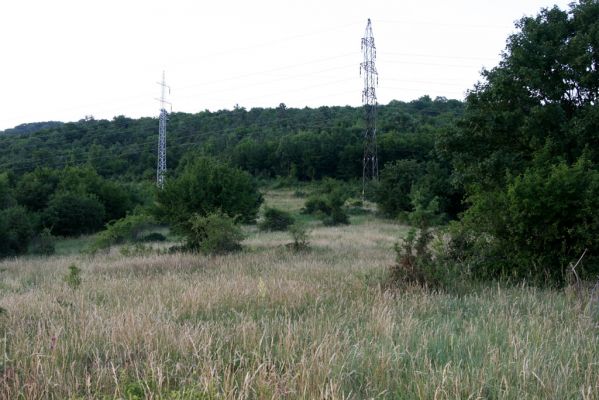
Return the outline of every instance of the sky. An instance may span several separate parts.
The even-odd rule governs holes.
[[[249,109],[255,107],[275,107],[284,102],[288,107],[360,105],[363,81],[359,75],[362,56],[360,46],[367,20],[371,18],[377,53],[376,65],[379,75],[378,102],[383,105],[394,99],[408,101],[427,95],[459,99],[480,79],[480,70],[497,66],[509,35],[515,32],[514,22],[524,16],[535,16],[541,8],[557,6],[565,10],[570,0],[419,0],[363,0],[244,1],[154,0],[20,0],[0,2],[0,131],[22,123],[53,120],[75,121],[88,117],[111,119],[119,114],[130,117],[157,116],[159,112],[160,82],[164,70],[173,111],[194,113],[207,110],[231,109],[237,105]]]

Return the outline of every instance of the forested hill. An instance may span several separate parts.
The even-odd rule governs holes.
[[[27,123],[21,124],[13,128],[7,129],[3,131],[0,131],[0,135],[12,135],[27,134],[36,132],[41,130],[57,128],[64,124],[63,122],[55,121],[44,121],[46,122],[41,122]]]
[[[363,121],[362,107],[329,107],[294,109],[281,104],[278,108],[236,108],[232,110],[212,112],[206,111],[195,114],[173,113],[169,115],[167,144],[169,170],[175,169],[183,154],[193,149],[228,160],[255,175],[268,177],[277,176],[290,176],[300,179],[316,179],[326,176],[345,178],[361,176]],[[155,174],[158,118],[145,118],[135,119],[119,116],[110,121],[90,118],[73,123],[55,124],[48,129],[17,135],[0,135],[0,170],[11,170],[18,175],[42,166],[60,168],[69,165],[91,164],[102,176],[129,180],[152,179]],[[377,127],[380,164],[400,158],[426,159],[433,148],[435,134],[448,128],[463,111],[464,104],[457,100],[422,98],[409,102],[393,101],[386,105],[379,105]]]

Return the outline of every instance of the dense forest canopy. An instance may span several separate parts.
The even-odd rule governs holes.
[[[167,146],[168,169],[175,170],[183,154],[191,150],[225,159],[255,175],[267,177],[288,176],[303,180],[326,177],[351,178],[361,176],[363,121],[362,109],[354,107],[329,107],[294,109],[281,104],[278,108],[235,109],[212,112],[206,111],[195,114],[173,113],[169,115]],[[155,172],[158,122],[156,118],[131,119],[120,115],[111,121],[90,118],[18,136],[0,134],[0,168],[21,174],[41,166],[59,168],[70,165],[90,164],[101,176],[130,180],[153,179]],[[393,101],[378,108],[378,134],[380,164],[405,157],[425,159],[434,146],[433,136],[440,130],[445,129],[462,113],[463,103],[456,100],[423,98],[408,103]]]

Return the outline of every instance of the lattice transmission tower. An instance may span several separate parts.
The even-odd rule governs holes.
[[[161,96],[158,100],[161,106],[159,120],[159,133],[158,146],[157,169],[157,185],[161,190],[164,186],[165,178],[167,169],[166,156],[166,137],[167,113],[165,105],[170,103],[166,101],[166,91],[168,90],[170,95],[170,87],[166,86],[165,73],[163,70],[162,82],[157,83],[161,86]]]
[[[365,124],[364,143],[363,166],[363,184],[362,197],[363,197],[368,180],[377,180],[379,171],[378,166],[376,132],[376,116],[377,100],[375,87],[378,85],[378,74],[375,63],[376,59],[376,49],[372,29],[371,19],[368,19],[365,34],[361,41],[361,47],[363,55],[363,61],[360,66],[360,74],[364,80],[364,88],[362,92],[362,101],[364,110]]]

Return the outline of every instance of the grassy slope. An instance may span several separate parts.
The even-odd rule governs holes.
[[[396,294],[381,290],[386,267],[393,262],[392,243],[405,232],[405,227],[374,219],[362,224],[336,228],[313,227],[311,252],[294,254],[282,246],[291,239],[284,233],[260,233],[250,229],[244,252],[228,256],[208,257],[177,254],[126,258],[114,254],[93,258],[62,256],[45,259],[19,259],[0,263],[0,305],[8,311],[0,317],[6,340],[0,387],[0,398],[109,398],[147,397],[162,398],[419,398],[423,399],[488,398],[524,399],[529,398],[599,398],[599,339],[595,321],[571,296],[552,290],[490,287],[463,297],[412,290]],[[296,211],[303,202],[281,191],[267,194],[268,204]],[[82,268],[83,285],[73,292],[62,280],[71,262]]]

